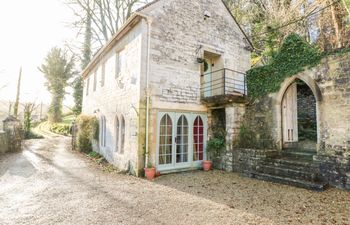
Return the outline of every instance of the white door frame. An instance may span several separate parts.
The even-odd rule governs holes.
[[[207,122],[207,115],[202,113],[177,112],[169,112],[163,111],[165,112],[158,112],[157,115],[157,133],[156,131],[157,136],[156,153],[156,166],[158,171],[165,171],[182,169],[191,168],[200,168],[202,165],[202,161],[193,161],[193,127],[195,119],[200,116],[203,122],[203,133],[204,137],[203,150],[203,160],[206,160],[207,131],[208,127]],[[168,114],[172,121],[172,164],[159,165],[159,148],[160,122],[164,115]],[[177,125],[178,119],[183,115],[187,118],[189,132],[188,133],[188,162],[176,163],[176,145],[175,140],[177,133]]]

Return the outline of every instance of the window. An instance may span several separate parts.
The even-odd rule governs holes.
[[[105,83],[105,72],[106,62],[104,62],[102,63],[102,67],[101,71],[102,69],[101,74],[101,82],[100,80],[101,87],[103,87]]]
[[[101,116],[99,126],[99,132],[100,136],[99,134],[100,145],[101,147],[105,147],[106,145],[106,120],[104,116]]]
[[[89,76],[86,82],[86,95],[90,94],[89,93],[89,88],[90,78]]]
[[[120,132],[119,121],[118,116],[116,116],[115,119],[115,151],[118,152]]]
[[[193,139],[194,137],[193,144],[194,145],[193,152],[193,161],[199,161],[203,160],[204,144],[204,130],[203,121],[200,116],[197,116],[194,122],[193,129]]]
[[[97,71],[95,71],[94,74],[93,88],[93,91],[96,91],[97,81]]]
[[[125,122],[123,114],[121,117],[121,124],[120,143],[121,141],[120,148],[120,153],[122,154],[124,153],[124,149],[125,135]]]
[[[122,50],[116,53],[116,71],[115,69],[116,75],[115,73],[115,78],[118,78],[121,74],[124,69],[125,69],[126,63],[125,50]]]
[[[169,115],[165,114],[162,118],[160,122],[159,144],[159,164],[162,165],[167,164],[171,164],[172,162],[172,136],[173,138],[172,129],[172,121]]]

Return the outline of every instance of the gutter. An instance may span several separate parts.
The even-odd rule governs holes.
[[[139,12],[134,13],[139,16],[144,18],[147,22],[148,33],[147,42],[147,57],[146,84],[146,122],[145,126],[146,124],[145,148],[145,160],[144,165],[146,168],[148,161],[149,163],[149,127],[150,107],[150,94],[149,85],[150,65],[150,56],[151,36],[151,30],[152,18]]]

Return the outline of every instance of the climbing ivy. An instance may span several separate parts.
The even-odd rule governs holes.
[[[306,42],[297,34],[290,34],[284,41],[277,54],[273,56],[270,64],[252,69],[247,72],[247,81],[249,96],[254,99],[261,97],[279,90],[281,84],[286,78],[294,75],[304,70],[305,67],[312,67],[318,64],[321,59],[321,52]]]

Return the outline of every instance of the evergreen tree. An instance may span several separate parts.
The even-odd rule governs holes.
[[[39,70],[44,74],[47,81],[45,85],[52,96],[50,107],[48,113],[50,123],[51,122],[60,122],[62,118],[62,103],[64,99],[65,93],[65,89],[68,85],[68,81],[74,74],[74,57],[69,58],[66,53],[62,49],[55,47],[50,51],[45,59],[45,63],[40,66]]]

